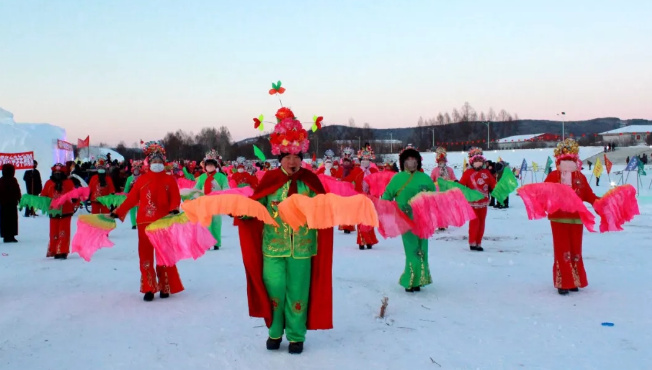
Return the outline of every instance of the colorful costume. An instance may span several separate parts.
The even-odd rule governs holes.
[[[447,154],[446,149],[442,147],[438,147],[436,150],[436,161],[438,165],[432,170],[431,174],[431,178],[436,185],[438,178],[442,178],[446,180],[452,181],[456,181],[457,179],[452,168],[446,165],[447,161]]]
[[[133,186],[135,182],[140,176],[140,171],[143,171],[143,165],[142,161],[133,161],[132,164],[132,174],[127,179],[125,184],[124,193],[129,193]],[[134,207],[129,211],[131,224],[133,229],[137,229],[137,223],[136,218],[138,207]]]
[[[397,173],[388,184],[382,197],[385,200],[396,200],[399,207],[407,216],[413,219],[412,210],[408,202],[420,192],[429,191],[435,191],[435,186],[431,179],[425,173],[418,171],[421,167],[421,157],[418,151],[412,148],[407,148],[401,152],[399,159],[402,172]],[[432,283],[432,279],[430,273],[428,259],[428,239],[421,239],[409,231],[402,235],[406,259],[404,271],[400,278],[399,283],[402,286],[409,292],[416,291],[421,287]],[[418,162],[418,167],[412,172],[405,169],[405,161],[409,158],[415,158]]]
[[[362,181],[364,177],[362,170],[358,167],[354,166],[353,159],[355,151],[349,147],[345,147],[342,152],[342,167],[339,172],[340,176],[340,180],[352,183],[354,185],[354,189],[358,192],[362,192]],[[342,225],[337,228],[347,234],[348,234],[355,230],[355,225]]]
[[[195,188],[201,190],[204,195],[207,195],[214,191],[229,189],[228,180],[227,176],[217,170],[217,158],[219,157],[216,152],[213,150],[206,154],[204,161],[205,166],[209,163],[214,165],[216,169],[211,173],[204,173],[197,178]],[[218,249],[222,246],[221,239],[222,215],[214,215],[208,229],[217,241],[214,249]]]
[[[156,172],[152,169],[140,177],[128,194],[126,199],[113,213],[123,221],[129,209],[138,206],[137,220],[138,236],[138,248],[140,264],[141,277],[140,292],[145,293],[153,293],[160,291],[162,297],[183,291],[183,287],[176,267],[157,266],[155,263],[154,248],[145,233],[145,228],[151,223],[171,213],[177,212],[181,201],[179,189],[175,178],[163,172]],[[155,157],[164,158],[165,152],[162,146],[156,142],[147,142],[144,151],[150,160]]]
[[[264,205],[277,223],[278,227],[267,225],[255,219],[239,219],[238,224],[242,252],[247,278],[249,312],[251,316],[264,318],[269,329],[268,350],[278,349],[284,332],[290,342],[289,353],[301,353],[307,329],[332,329],[332,229],[314,230],[302,227],[296,232],[279,217],[278,204],[293,194],[313,195],[326,193],[317,175],[304,168],[299,168],[290,176],[283,168],[267,171],[251,198]],[[307,133],[289,108],[280,108],[276,115],[278,123],[270,137],[273,154],[278,155],[280,163],[285,155],[300,155],[308,150]]]
[[[112,178],[106,175],[106,163],[104,159],[98,159],[96,163],[98,173],[91,178],[89,182],[91,206],[92,208],[92,214],[107,214],[111,211],[96,200],[99,197],[113,194],[116,192]]]
[[[369,194],[369,185],[364,180],[365,177],[378,172],[378,168],[373,168],[370,161],[375,159],[375,154],[369,145],[366,145],[364,149],[362,149],[357,153],[361,163],[360,169],[361,173],[360,177],[354,180],[354,184],[362,183],[361,189],[364,194]],[[378,240],[375,234],[373,227],[359,224],[357,227],[358,232],[357,239],[357,243],[360,249],[364,249],[365,244],[367,249],[371,249],[373,245],[378,244]]]
[[[559,294],[566,294],[570,290],[586,287],[588,283],[582,257],[582,247],[583,225],[578,214],[559,211],[549,215],[552,231],[554,252],[553,279],[554,286],[559,289]],[[584,175],[578,170],[582,168],[579,159],[579,145],[572,139],[568,139],[558,144],[555,152],[556,162],[558,169],[550,172],[544,182],[561,183],[570,186],[582,201],[592,204],[599,198],[594,194]],[[575,162],[576,171],[563,171],[561,161]]]
[[[71,235],[70,230],[71,218],[75,210],[74,204],[70,202],[66,202],[63,206],[50,213],[50,237],[46,257],[53,257],[56,259],[66,259],[70,249],[70,239]],[[48,197],[54,200],[67,193],[74,190],[74,184],[71,179],[67,179],[67,168],[62,164],[55,164],[52,168],[53,173],[51,178],[47,180],[40,195]]]
[[[483,199],[473,202],[469,202],[477,217],[469,222],[469,232],[468,236],[470,249],[474,251],[483,251],[482,244],[482,239],[484,234],[487,211],[487,207],[489,203],[489,195],[496,185],[496,179],[490,172],[482,167],[473,167],[473,162],[485,162],[485,158],[482,155],[482,150],[479,148],[472,148],[469,152],[469,162],[472,166],[464,172],[460,181],[461,184],[471,189],[479,191],[484,195]]]

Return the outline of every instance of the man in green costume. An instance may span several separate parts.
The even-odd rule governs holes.
[[[409,201],[420,192],[429,191],[435,191],[435,186],[430,177],[421,171],[422,166],[420,152],[409,146],[399,154],[400,172],[393,176],[382,197],[385,200],[396,200],[399,207],[408,217],[413,218],[412,211]],[[402,237],[406,258],[405,269],[398,283],[405,288],[406,292],[419,292],[421,287],[432,283],[428,261],[428,240],[419,238],[408,230]]]
[[[125,184],[124,193],[128,194],[135,182],[139,177],[141,173],[143,165],[143,161],[132,161],[131,164],[132,167],[131,172],[132,173],[127,179]],[[130,215],[130,219],[133,230],[137,229],[137,225],[136,218],[138,207],[134,207],[129,211]]]
[[[204,159],[204,167],[206,172],[198,177],[196,183],[195,188],[201,191],[205,195],[207,195],[214,191],[224,190],[229,188],[227,176],[221,172],[217,171],[218,167],[218,160],[219,156],[216,151],[213,149],[206,153],[206,157]],[[217,241],[214,247],[214,250],[218,250],[221,245],[221,237],[222,215],[214,215],[208,228],[212,235]]]
[[[279,121],[270,139],[272,143],[272,153],[279,156],[281,168],[268,171],[251,197],[264,205],[279,226],[264,225],[253,219],[238,220],[239,232],[248,285],[249,311],[251,316],[265,318],[269,331],[266,346],[268,350],[278,350],[284,333],[290,343],[289,352],[296,355],[302,352],[307,329],[332,329],[332,228],[321,230],[308,229],[304,226],[295,231],[280,218],[278,208],[279,203],[296,193],[312,197],[326,192],[316,175],[302,167],[302,154],[308,150],[307,133],[289,109],[281,108],[277,114]],[[289,118],[279,118],[283,114],[287,114]]]

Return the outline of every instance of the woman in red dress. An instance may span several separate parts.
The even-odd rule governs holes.
[[[65,202],[62,207],[55,212],[50,212],[50,226],[48,250],[45,257],[54,257],[54,259],[67,259],[70,247],[70,232],[71,218],[75,210],[76,202]],[[67,193],[74,190],[74,184],[72,180],[68,179],[68,169],[64,164],[58,163],[51,168],[52,174],[49,180],[47,180],[40,195],[48,197],[54,200]]]
[[[480,192],[484,195],[483,199],[470,203],[477,217],[469,222],[469,247],[471,251],[483,251],[482,240],[484,234],[487,211],[487,207],[489,203],[489,195],[496,185],[495,177],[488,170],[483,167],[486,160],[483,156],[482,149],[478,148],[471,148],[469,152],[469,162],[471,167],[464,172],[460,181],[460,184]]]

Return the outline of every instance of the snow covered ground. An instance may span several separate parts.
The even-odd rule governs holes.
[[[98,251],[90,263],[73,254],[66,261],[45,259],[49,221],[43,216],[32,219],[20,218],[19,244],[0,244],[0,369],[287,369],[647,369],[652,363],[652,319],[650,313],[652,265],[652,191],[644,190],[639,198],[641,214],[622,233],[584,233],[584,256],[590,286],[568,296],[559,296],[551,283],[552,246],[549,221],[528,221],[521,200],[513,194],[509,210],[489,210],[483,253],[470,253],[466,240],[466,228],[451,228],[434,236],[430,242],[430,264],[434,283],[418,293],[407,293],[397,283],[405,262],[400,239],[383,240],[372,250],[359,251],[354,236],[336,232],[334,263],[334,330],[309,332],[303,355],[289,356],[285,340],[279,352],[265,350],[267,332],[262,320],[247,317],[245,280],[236,230],[225,217],[223,249],[209,252],[198,261],[183,261],[178,266],[186,290],[166,300],[143,301],[140,293],[136,233],[123,223],[111,234],[116,246]],[[386,319],[377,319],[382,297],[390,298]],[[606,181],[596,191],[599,195],[608,190]]]

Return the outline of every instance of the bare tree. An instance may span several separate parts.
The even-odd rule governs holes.
[[[470,102],[465,102],[462,107],[459,114],[460,114],[460,121],[458,122],[466,122],[473,121],[476,120],[471,118],[476,118],[477,120],[477,116],[475,111],[469,103]]]
[[[514,116],[514,120],[518,121],[519,120],[520,120],[518,116],[519,115],[515,113]]]
[[[417,127],[421,127],[425,126],[424,120],[422,116],[420,116],[417,123]]]
[[[436,118],[436,124],[439,125],[443,125],[444,123],[444,117],[441,112],[439,112]]]
[[[487,114],[486,120],[487,119],[489,121],[495,121],[496,117],[496,114],[493,108],[490,108]]]
[[[500,109],[502,110],[498,113],[497,120],[503,122],[504,122],[508,121],[509,115],[507,111],[503,109]]]
[[[354,128],[356,127],[355,120],[353,118],[349,118],[348,123],[349,127]]]
[[[446,112],[444,116],[444,124],[448,124],[452,123],[452,121],[450,116],[448,112]]]
[[[459,112],[458,112],[456,108],[454,108],[452,112],[452,122],[455,123],[461,122],[461,116]]]
[[[481,112],[479,117],[479,121],[483,122],[487,121],[486,117],[484,113],[485,112]]]

